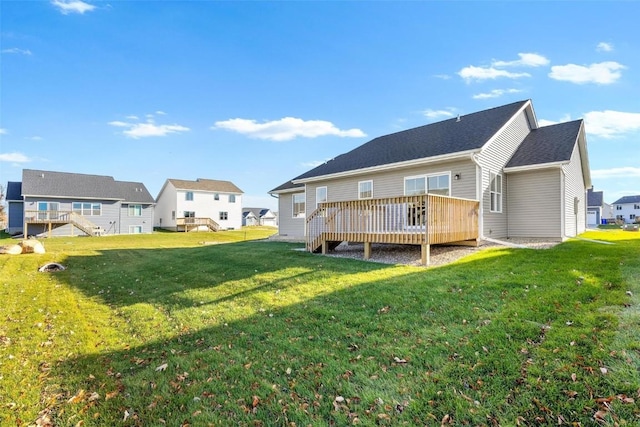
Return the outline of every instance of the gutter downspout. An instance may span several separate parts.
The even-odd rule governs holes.
[[[476,197],[479,201],[478,224],[479,235],[479,239],[485,240],[483,222],[483,209],[482,186],[482,168],[478,161],[478,157],[479,157],[477,153],[472,153],[470,157],[472,161],[476,166]]]

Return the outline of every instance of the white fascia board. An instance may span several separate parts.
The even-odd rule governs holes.
[[[311,182],[361,175],[404,168],[440,162],[452,161],[469,158],[472,155],[480,151],[475,149],[455,153],[429,157],[394,163],[381,165],[336,173],[332,174],[316,176],[302,179],[297,179],[291,180],[295,184],[307,183]]]
[[[533,116],[533,120],[535,121],[535,114],[533,111],[531,100],[527,100],[523,106],[515,113],[511,117],[481,148],[479,151],[482,153],[493,143],[498,135],[501,135],[506,128],[511,125],[511,124],[519,114],[523,111],[529,110]],[[531,125],[537,126],[537,122]],[[528,116],[530,114],[524,113]]]
[[[306,188],[304,187],[298,187],[296,188],[284,189],[276,191],[271,191],[267,194],[274,194],[293,193],[301,193],[306,191]]]
[[[530,165],[505,168],[502,169],[506,173],[510,173],[530,171],[543,169],[556,168],[561,168],[565,165],[569,163],[568,161],[559,161],[561,162],[556,162]]]

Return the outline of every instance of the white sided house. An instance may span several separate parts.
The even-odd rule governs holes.
[[[240,229],[242,225],[242,191],[236,185],[229,181],[215,180],[199,178],[195,181],[172,179],[167,179],[159,193],[156,202],[155,227],[179,231],[191,231],[206,230],[217,231],[221,229]]]
[[[366,258],[368,243],[422,244],[428,258],[428,245],[440,243],[472,243],[487,238],[542,238],[560,241],[586,231],[586,191],[591,185],[584,122],[580,120],[540,127],[529,99],[376,138],[309,171],[271,190],[270,194],[279,198],[279,235],[305,239],[309,251],[325,251],[341,241],[364,242]]]
[[[613,204],[613,208],[616,219],[622,221],[627,224],[631,224],[640,222],[640,195],[633,195],[631,196],[625,196],[617,200]]]

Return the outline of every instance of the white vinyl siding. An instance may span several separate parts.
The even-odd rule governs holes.
[[[508,218],[508,237],[549,238],[562,240],[562,231],[561,227],[562,209],[561,168],[551,168],[546,170],[539,170],[524,172],[512,173],[508,175],[509,188],[508,197],[509,213]],[[486,237],[493,237],[489,230]]]
[[[502,195],[503,201],[502,212],[509,215],[506,215],[491,211],[490,172],[501,173],[503,169],[530,131],[530,125],[524,109],[519,115],[517,115],[498,133],[494,139],[487,144],[478,156],[478,162],[481,167],[481,182],[480,186],[482,227],[481,234],[487,237],[498,238],[507,237],[507,216],[511,216],[511,211],[508,203],[511,188],[510,180],[512,175],[503,175],[502,184]]]
[[[564,237],[573,237],[586,231],[586,191],[582,172],[580,154],[578,144],[576,144],[572,153],[570,164],[563,166],[565,187],[565,207],[564,212],[565,216],[564,223]]]
[[[293,238],[304,238],[305,232],[305,218],[295,218],[293,215],[293,196],[296,194],[300,194],[304,195],[304,193],[283,193],[278,195],[278,214],[279,218],[278,223],[278,234],[282,236],[287,236]]]

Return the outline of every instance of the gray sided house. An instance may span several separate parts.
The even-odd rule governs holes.
[[[476,241],[487,238],[539,238],[563,240],[583,232],[586,227],[586,190],[591,187],[584,123],[580,120],[540,127],[530,99],[379,137],[292,179],[269,192],[279,198],[279,235],[306,239],[309,250],[318,250],[317,245],[337,242],[344,238],[348,241],[414,243],[427,244],[460,241]],[[450,237],[416,240],[407,234],[413,232],[426,233],[450,233]],[[458,223],[468,221],[464,233],[454,233]],[[340,233],[345,229],[366,231],[367,235]],[[454,216],[453,202],[461,207]],[[321,232],[325,236],[309,244]],[[385,237],[394,233],[400,237]]]
[[[602,220],[607,218],[604,211],[605,206],[603,194],[603,191],[595,191],[591,187],[587,192],[587,225],[590,227],[594,227],[602,223]]]
[[[268,226],[277,227],[277,216],[274,212],[267,208],[243,208],[242,215],[243,215],[242,224],[244,226]]]
[[[23,233],[29,235],[63,236],[128,234],[148,233],[153,232],[154,200],[144,185],[139,182],[116,181],[113,177],[49,171],[24,169],[21,182],[10,182],[8,188],[9,220],[8,232],[12,234]]]

